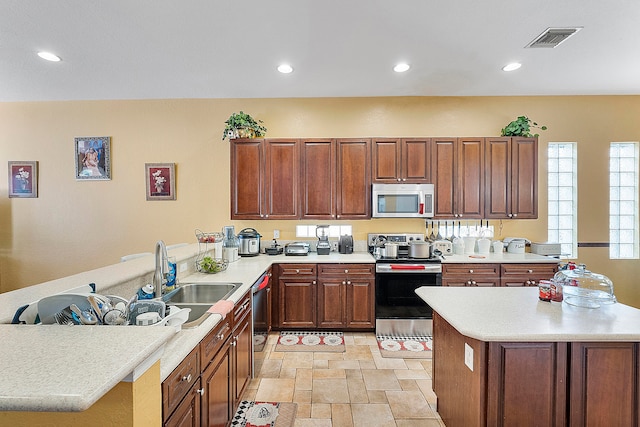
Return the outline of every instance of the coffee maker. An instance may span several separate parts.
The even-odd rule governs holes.
[[[317,255],[329,255],[331,247],[329,240],[329,225],[318,225],[316,228],[316,235],[319,240],[317,244]]]

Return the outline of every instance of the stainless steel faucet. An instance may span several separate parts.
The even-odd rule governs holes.
[[[163,240],[159,240],[156,244],[155,253],[155,270],[152,282],[155,297],[161,297],[164,293],[164,287],[169,270],[166,246]]]

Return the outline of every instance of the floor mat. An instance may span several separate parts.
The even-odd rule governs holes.
[[[275,347],[275,351],[307,351],[330,352],[345,352],[344,336],[342,332],[322,332],[300,331],[281,331],[278,341]]]
[[[378,344],[382,357],[391,358],[411,358],[430,359],[432,356],[432,336],[416,336],[412,337],[406,336],[395,336],[377,335]]]
[[[251,401],[242,401],[239,406],[230,424],[233,427],[289,427],[293,426],[297,409],[297,403],[291,403],[263,402]]]
[[[268,335],[265,331],[265,333],[254,333],[253,337],[253,341],[254,351],[257,352],[262,352],[264,349],[267,339]]]

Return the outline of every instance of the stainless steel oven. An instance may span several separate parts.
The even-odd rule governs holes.
[[[395,234],[382,236],[388,241],[394,241],[400,244],[398,258],[390,259],[380,258],[376,260],[375,289],[375,304],[376,334],[390,336],[432,336],[432,322],[433,314],[432,309],[414,292],[418,288],[424,286],[442,286],[442,267],[440,258],[414,259],[408,257],[408,242],[414,235],[401,235]]]

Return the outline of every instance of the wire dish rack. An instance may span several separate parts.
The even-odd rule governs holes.
[[[218,232],[204,232],[196,228],[195,233],[199,246],[198,254],[196,258],[195,265],[197,271],[203,273],[213,274],[221,272],[227,269],[228,265],[228,261],[211,255],[210,252],[214,250],[216,242],[221,245],[224,238],[222,233]],[[220,255],[216,253],[215,255]]]

